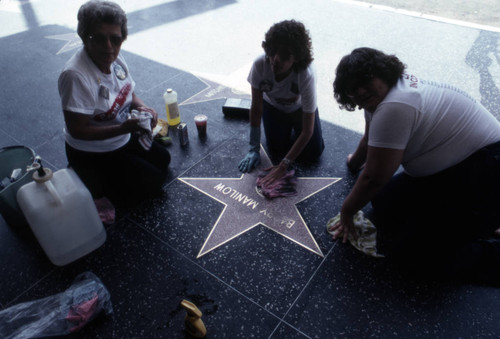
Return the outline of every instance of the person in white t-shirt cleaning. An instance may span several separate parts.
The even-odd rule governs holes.
[[[316,161],[320,156],[324,148],[320,121],[317,104],[316,84],[313,64],[312,43],[308,31],[302,23],[294,20],[286,20],[275,24],[268,30],[262,43],[265,54],[260,56],[255,60],[248,77],[252,93],[252,101],[250,111],[250,150],[246,156],[239,164],[240,171],[249,172],[260,164],[260,155],[261,119],[263,122],[267,145],[272,157],[282,159],[280,163],[272,168],[263,180],[263,184],[268,185],[283,177],[294,161],[309,162]]]
[[[116,203],[133,203],[153,194],[160,193],[167,176],[170,154],[165,148],[155,142],[144,142],[135,132],[144,131],[144,126],[152,128],[156,125],[157,113],[153,108],[146,106],[134,91],[135,83],[123,58],[120,53],[122,43],[127,37],[127,19],[123,10],[116,3],[105,1],[89,1],[80,7],[78,14],[78,33],[83,42],[83,46],[67,63],[59,78],[58,85],[66,126],[64,130],[66,143],[66,152],[69,165],[80,177],[96,200],[105,197]],[[150,126],[136,118],[129,118],[130,110],[136,110],[151,121]]]
[[[368,203],[372,203],[374,224],[386,237],[386,256],[393,259],[404,269],[417,273],[428,273],[476,276],[500,282],[500,243],[494,235],[500,226],[500,122],[479,103],[466,93],[450,85],[424,80],[406,71],[406,66],[396,57],[371,48],[358,48],[342,58],[336,70],[336,77],[333,84],[335,98],[343,109],[353,111],[358,107],[364,109],[366,124],[365,132],[355,152],[347,157],[347,167],[355,172],[361,171],[353,188],[341,206],[341,220],[335,225],[336,237],[346,241],[348,233],[353,231],[353,216]],[[397,172],[401,164],[403,171]]]

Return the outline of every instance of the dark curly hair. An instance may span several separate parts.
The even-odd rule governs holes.
[[[119,5],[110,1],[98,1],[92,0],[83,4],[80,8],[77,15],[78,21],[77,33],[84,42],[90,33],[93,26],[103,23],[107,24],[118,25],[121,27],[121,34],[124,41],[127,37],[128,33],[127,24],[127,18],[125,13]]]
[[[350,54],[343,57],[337,67],[336,72],[336,77],[333,83],[334,97],[339,104],[341,109],[345,109],[349,111],[354,111],[356,106],[349,94],[353,92],[356,88],[366,83],[375,76],[384,81],[390,88],[394,86],[403,73],[406,67],[395,55],[388,55],[376,49],[365,47],[361,47],[353,50]]]
[[[309,32],[302,23],[294,20],[285,20],[275,24],[265,33],[265,39],[262,43],[262,46],[267,56],[272,56],[279,52],[280,57],[288,58],[291,54],[295,57],[295,62],[292,68],[296,71],[303,70],[309,66],[313,60],[312,43]]]

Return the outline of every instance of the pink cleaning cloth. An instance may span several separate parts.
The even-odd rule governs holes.
[[[283,197],[292,196],[297,194],[295,187],[297,180],[295,176],[294,177],[295,172],[293,169],[286,172],[283,177],[275,181],[270,185],[262,185],[262,181],[265,176],[270,172],[266,171],[260,173],[257,179],[256,183],[261,192],[266,198],[271,199],[279,197]]]
[[[94,199],[95,204],[100,218],[103,223],[109,225],[109,224],[113,224],[115,221],[115,209],[113,205],[109,199],[105,197],[101,197],[103,198]]]
[[[73,323],[74,323],[74,327],[70,328],[70,333],[76,332],[89,322],[90,319],[95,315],[98,298],[98,295],[95,295],[93,298],[78,305],[72,305],[69,310],[68,314],[65,318]]]

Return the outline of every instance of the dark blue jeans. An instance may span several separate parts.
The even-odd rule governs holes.
[[[425,271],[437,273],[452,274],[476,270],[482,265],[490,265],[491,256],[487,258],[494,242],[484,242],[485,239],[491,238],[494,230],[500,228],[500,141],[478,151],[460,163],[431,176],[416,178],[403,173],[396,174],[372,202],[374,222],[378,230],[383,252],[402,266],[415,272]],[[495,268],[500,274],[500,266]]]
[[[263,123],[267,142],[267,146],[272,155],[281,158],[286,155],[302,131],[302,122],[303,116],[302,108],[292,113],[284,113],[268,103],[264,100],[263,107]],[[324,150],[324,143],[322,135],[321,124],[318,109],[315,110],[315,123],[313,135],[304,149],[296,160],[300,162],[311,162],[317,160]]]

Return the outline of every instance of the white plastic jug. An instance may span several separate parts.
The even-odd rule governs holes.
[[[35,181],[22,186],[17,193],[17,201],[25,217],[44,251],[54,265],[63,266],[76,260],[101,246],[106,241],[106,233],[91,195],[77,175],[72,169],[62,169],[53,173],[48,169],[42,169],[42,172],[34,172],[33,177]]]

